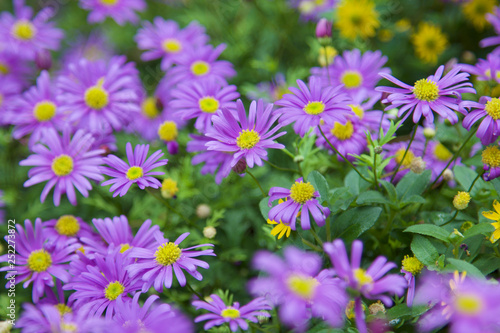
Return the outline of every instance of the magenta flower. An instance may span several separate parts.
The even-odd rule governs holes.
[[[84,197],[88,197],[88,191],[92,189],[92,185],[86,178],[98,181],[104,180],[98,167],[104,162],[100,155],[105,151],[101,150],[89,150],[94,140],[90,133],[86,133],[82,130],[78,130],[71,139],[70,137],[69,128],[66,127],[61,138],[55,130],[48,129],[44,137],[45,144],[36,144],[32,150],[35,153],[19,163],[22,166],[36,166],[28,172],[29,179],[24,183],[24,187],[28,187],[43,182],[47,181],[40,197],[42,204],[53,187],[54,191],[53,197],[55,206],[59,206],[62,193],[66,194],[70,203],[76,206],[76,200],[75,187]]]
[[[142,191],[145,187],[159,188],[161,185],[160,181],[152,176],[164,175],[164,172],[156,171],[151,170],[167,164],[167,159],[160,159],[164,154],[160,149],[147,158],[150,145],[137,145],[133,151],[130,141],[126,146],[126,151],[128,164],[113,154],[102,159],[109,167],[100,167],[101,172],[106,175],[112,178],[104,182],[100,185],[105,186],[112,184],[110,188],[110,192],[114,192],[113,196],[122,196],[126,194],[132,184],[136,183]]]
[[[472,110],[464,117],[463,125],[469,132],[473,124],[481,120],[481,122],[477,130],[476,135],[481,141],[482,145],[488,145],[496,141],[496,140],[500,134],[500,98],[484,96],[480,98],[479,102],[465,101],[460,104],[461,108]]]
[[[462,93],[475,93],[471,83],[467,82],[469,75],[468,73],[460,73],[461,67],[456,67],[451,70],[443,77],[444,66],[440,66],[434,74],[425,79],[421,79],[415,82],[414,86],[410,86],[400,81],[391,75],[382,73],[379,75],[403,88],[383,87],[376,87],[377,91],[385,92],[389,94],[387,98],[381,102],[390,104],[385,109],[399,108],[398,118],[406,114],[402,119],[406,119],[413,112],[413,122],[418,123],[422,115],[426,119],[427,123],[433,123],[434,119],[433,111],[440,116],[448,120],[453,124],[458,121],[458,117],[455,111],[459,111],[459,105]]]
[[[263,297],[256,298],[246,305],[240,307],[239,303],[237,301],[230,306],[225,305],[221,298],[214,294],[210,295],[211,300],[207,302],[198,300],[192,302],[192,305],[196,307],[196,309],[204,309],[213,313],[210,313],[201,315],[195,318],[195,323],[202,321],[208,320],[204,326],[204,330],[208,330],[213,327],[222,325],[227,322],[232,332],[236,332],[239,326],[243,330],[248,330],[249,326],[246,320],[248,320],[254,323],[258,323],[257,315],[258,316],[270,317],[271,315],[267,312],[262,310],[271,310],[272,308]]]
[[[138,17],[135,11],[141,12],[146,9],[146,4],[144,0],[80,0],[80,8],[91,11],[88,17],[88,23],[96,23],[103,22],[107,17],[111,17],[116,22],[120,25],[124,25],[126,22],[137,23],[138,21]]]

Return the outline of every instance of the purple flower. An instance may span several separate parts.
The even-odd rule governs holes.
[[[389,93],[389,97],[381,102],[391,104],[385,109],[399,108],[398,118],[406,114],[402,119],[406,119],[413,112],[413,122],[418,123],[422,114],[428,123],[433,123],[434,119],[433,111],[453,124],[458,121],[458,117],[455,111],[459,111],[459,105],[462,93],[475,93],[471,83],[467,82],[469,75],[468,73],[459,73],[461,68],[458,66],[451,70],[443,77],[444,66],[440,66],[435,73],[427,78],[416,81],[413,87],[402,82],[388,74],[380,73],[381,76],[403,88],[383,87],[377,87],[376,90]]]
[[[335,88],[329,87],[323,89],[319,78],[311,77],[309,85],[310,90],[303,81],[297,79],[297,83],[300,89],[293,87],[288,88],[293,93],[283,95],[283,98],[275,103],[275,104],[283,107],[276,111],[281,115],[280,124],[284,126],[294,122],[294,131],[303,137],[310,128],[318,126],[321,120],[345,124],[347,120],[346,117],[352,114],[348,105],[348,100],[347,95],[340,92],[341,86]]]
[[[65,53],[63,54],[61,62],[64,68],[63,73],[68,73],[68,66],[73,63],[78,63],[81,59],[85,59],[89,61],[93,61],[102,60],[109,61],[115,53],[111,43],[101,32],[96,30],[91,32],[88,36],[84,35],[76,37],[75,41],[71,41],[69,46]]]
[[[300,332],[306,330],[308,318],[315,317],[323,319],[330,325],[334,327],[340,327],[343,323],[343,315],[348,299],[343,282],[336,277],[332,269],[321,270],[322,262],[318,254],[305,252],[295,247],[286,247],[284,251],[284,260],[274,254],[267,251],[261,251],[256,254],[253,260],[253,267],[268,274],[268,277],[260,277],[250,281],[249,289],[252,294],[266,297],[275,304],[279,305],[279,317],[282,322]]]
[[[476,135],[481,141],[482,145],[487,145],[496,141],[500,132],[500,99],[496,97],[493,98],[486,96],[480,98],[479,102],[465,101],[460,104],[461,108],[473,110],[464,117],[463,124],[464,128],[470,131],[472,125],[481,119],[482,120],[477,130]]]
[[[80,217],[76,217],[72,215],[63,215],[56,219],[52,219],[44,222],[45,232],[49,243],[56,244],[62,242],[66,242],[70,240],[79,240],[85,237],[90,239],[96,237],[91,227],[84,221]]]
[[[238,100],[236,103],[236,119],[231,110],[227,109],[220,110],[214,115],[212,119],[214,126],[208,129],[206,136],[215,139],[206,143],[208,150],[213,150],[223,152],[233,152],[233,160],[230,167],[234,166],[243,158],[249,167],[253,168],[254,164],[260,166],[264,165],[262,160],[267,160],[267,149],[271,148],[276,149],[282,149],[286,146],[274,142],[275,139],[287,133],[285,132],[275,133],[282,127],[278,125],[271,129],[272,126],[279,117],[278,113],[272,114],[273,105],[269,103],[266,107],[262,100],[252,102],[249,109],[248,120],[242,101]]]
[[[332,22],[329,21],[325,18],[321,18],[318,22],[316,26],[316,37],[319,38],[328,38],[332,36]]]
[[[29,62],[25,59],[20,58],[18,54],[14,53],[10,50],[5,49],[0,51],[0,78],[5,79],[4,84],[8,82],[10,90],[20,93],[24,87],[28,86],[28,78],[33,70],[29,67]]]
[[[326,219],[329,215],[330,211],[328,207],[323,207],[316,198],[319,197],[319,193],[309,182],[305,183],[302,178],[298,178],[290,189],[278,187],[271,188],[269,192],[269,206],[271,207],[272,202],[278,199],[286,198],[284,202],[277,205],[269,211],[269,220],[280,221],[286,225],[290,225],[292,230],[296,230],[295,222],[300,211],[301,213],[301,226],[303,230],[307,230],[311,228],[309,213],[311,213],[316,224],[321,227],[325,224]]]
[[[232,332],[236,332],[239,326],[243,330],[248,330],[249,326],[245,320],[248,320],[254,323],[258,323],[257,316],[271,317],[269,313],[262,310],[271,310],[272,308],[263,297],[256,298],[246,305],[240,307],[239,303],[237,301],[230,306],[226,306],[220,297],[214,294],[210,295],[211,300],[207,302],[198,300],[192,302],[192,305],[196,307],[196,309],[204,309],[213,313],[210,313],[201,315],[195,318],[195,323],[202,321],[208,320],[204,326],[204,330],[208,330],[214,326],[220,326],[227,322]]]
[[[410,307],[414,304],[413,303],[415,292],[415,276],[419,274],[424,267],[424,265],[415,257],[409,257],[407,254],[402,261],[402,267],[401,271],[404,275],[404,277],[408,284],[407,287],[407,306]]]
[[[482,59],[478,59],[478,63],[474,66],[467,64],[460,64],[463,71],[477,76],[477,81],[486,81],[493,80],[500,83],[500,55],[493,53],[487,54],[487,60]]]
[[[325,12],[332,10],[337,2],[337,0],[326,0],[322,1],[310,0],[289,0],[290,6],[297,8],[300,13],[302,19],[307,21],[312,20],[316,20]]]
[[[146,4],[144,0],[80,0],[80,7],[91,12],[88,17],[88,23],[98,23],[104,21],[106,17],[110,17],[120,25],[124,25],[127,22],[137,23],[138,19],[136,11],[143,12],[146,8]]]
[[[155,247],[143,248],[135,247],[128,253],[128,257],[137,259],[134,263],[126,267],[126,269],[132,277],[140,277],[142,280],[142,292],[148,291],[153,284],[156,291],[163,292],[163,286],[170,288],[173,282],[173,272],[181,286],[185,286],[187,281],[182,269],[198,280],[202,280],[202,275],[197,271],[197,267],[208,269],[209,265],[206,262],[193,258],[204,255],[215,256],[212,249],[197,251],[189,251],[193,249],[206,246],[214,246],[211,244],[202,244],[187,248],[180,248],[179,244],[190,235],[185,233],[178,237],[175,242],[171,242],[164,237],[162,233],[158,232],[154,234],[156,242]]]
[[[88,150],[94,140],[89,132],[87,134],[82,130],[78,130],[71,139],[70,137],[69,128],[66,127],[61,138],[55,130],[48,129],[44,137],[45,145],[41,144],[36,144],[32,150],[35,154],[30,155],[27,159],[23,160],[19,163],[22,166],[36,166],[28,172],[29,179],[24,183],[24,187],[28,187],[43,182],[48,181],[41,194],[41,202],[43,203],[51,189],[54,188],[54,193],[53,197],[55,206],[59,206],[61,195],[66,194],[70,203],[76,206],[76,200],[75,187],[84,197],[88,197],[88,190],[92,190],[92,185],[86,178],[98,181],[104,180],[98,167],[103,161],[101,155],[103,150]]]
[[[485,47],[492,46],[500,44],[500,7],[495,7],[494,9],[494,13],[488,13],[486,14],[486,18],[492,25],[497,35],[492,37],[488,37],[480,41],[480,46],[484,48]],[[492,52],[497,53],[498,53],[499,49],[498,47]]]
[[[173,120],[174,118],[173,114],[167,114],[167,110],[163,108],[162,103],[158,95],[148,97],[144,94],[141,105],[141,112],[131,125],[135,131],[139,133],[146,141],[153,141],[158,138],[158,134],[157,130],[162,123],[167,120]]]
[[[500,176],[500,150],[498,145],[493,145],[485,148],[481,154],[484,172],[483,177],[484,181],[490,181]]]
[[[143,190],[147,187],[158,188],[162,185],[157,179],[151,176],[163,175],[165,172],[154,171],[150,171],[156,168],[167,164],[167,159],[160,159],[164,154],[160,149],[147,158],[150,145],[136,145],[134,151],[130,142],[128,142],[126,148],[127,158],[129,162],[128,164],[114,155],[109,155],[102,160],[110,167],[100,167],[102,173],[112,178],[100,184],[104,186],[111,184],[110,192],[114,192],[113,196],[122,196],[126,194],[132,184],[135,183]]]

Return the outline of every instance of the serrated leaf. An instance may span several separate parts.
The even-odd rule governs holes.
[[[340,234],[336,237],[343,239],[348,242],[353,241],[366,231],[372,227],[378,219],[383,209],[379,207],[356,207],[341,214],[334,222],[335,226],[335,230],[341,230]]]
[[[259,205],[260,211],[264,219],[267,221],[269,213],[272,207],[268,207],[269,197],[267,197],[260,200]]]
[[[411,249],[414,254],[421,262],[427,266],[434,266],[439,257],[439,254],[436,249],[428,239],[424,237],[419,235],[415,235],[411,244]]]
[[[443,241],[447,243],[449,243],[448,237],[450,233],[444,229],[432,224],[418,224],[409,227],[404,230],[404,232],[410,232],[418,234],[430,236]]]
[[[360,194],[355,202],[359,205],[370,204],[375,203],[384,204],[388,204],[392,203],[379,192],[377,191],[367,191]]]
[[[471,228],[467,230],[462,234],[464,235],[464,239],[472,237],[479,234],[484,234],[493,232],[496,229],[489,223],[481,223],[471,227]]]
[[[398,183],[396,187],[397,194],[400,201],[404,201],[408,199],[414,195],[420,195],[424,191],[428,184],[431,178],[431,170],[426,170],[420,174],[416,174],[411,171],[404,176]]]
[[[320,203],[324,201],[329,201],[329,187],[327,182],[323,175],[317,171],[313,170],[315,171],[310,172],[307,178],[307,181],[311,183],[315,189],[319,192],[320,196],[320,200],[319,201]]]
[[[478,278],[484,279],[485,277],[484,276],[479,269],[470,263],[463,260],[451,258],[447,258],[447,262],[451,263],[444,268],[452,271],[457,270],[460,272],[466,271],[468,276],[472,276]]]

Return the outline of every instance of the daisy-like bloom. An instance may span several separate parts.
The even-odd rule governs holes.
[[[486,18],[486,14],[492,13],[494,9],[497,2],[496,0],[470,0],[462,5],[462,10],[464,15],[468,21],[472,23],[476,30],[482,31],[488,23]]]
[[[320,18],[322,13],[332,10],[337,2],[337,0],[289,0],[291,6],[297,8],[300,13],[302,19],[307,21],[310,20],[316,20]]]
[[[349,262],[344,242],[339,238],[331,243],[324,243],[324,250],[329,256],[333,264],[336,274],[347,283],[348,287],[357,291],[363,296],[369,299],[380,299],[387,307],[393,304],[391,297],[387,296],[386,293],[402,296],[408,284],[404,277],[394,274],[383,276],[390,270],[398,266],[391,262],[387,262],[386,258],[382,256],[377,257],[367,270],[360,268],[362,254],[363,244],[360,240],[356,240],[352,243],[351,254],[351,261]],[[367,333],[366,324],[364,320],[364,313],[362,307],[361,296],[355,297],[355,315],[356,325],[360,333]]]
[[[66,195],[70,203],[76,206],[76,200],[75,187],[84,197],[88,197],[88,191],[92,189],[92,185],[87,178],[98,181],[104,180],[98,167],[104,162],[100,155],[105,151],[101,150],[89,150],[94,140],[91,134],[79,129],[71,139],[69,127],[65,127],[62,137],[53,129],[47,129],[43,139],[46,144],[36,144],[32,150],[35,153],[19,163],[22,166],[34,166],[28,173],[29,179],[24,183],[24,187],[28,187],[43,182],[47,181],[40,198],[43,203],[51,189],[54,188],[53,200],[55,206],[59,206],[62,193]]]
[[[346,94],[342,93],[340,85],[335,88],[330,87],[322,88],[321,80],[315,77],[310,77],[309,88],[302,80],[296,80],[300,89],[293,87],[288,88],[293,94],[285,94],[282,99],[274,104],[281,106],[276,112],[282,115],[280,119],[280,124],[284,126],[294,122],[294,131],[303,137],[308,132],[311,127],[315,127],[319,125],[321,120],[334,122],[336,121],[342,124],[346,123],[348,115],[353,115],[348,105],[349,100]]]
[[[59,77],[57,84],[60,93],[58,97],[60,102],[64,104],[61,111],[68,113],[68,122],[78,122],[79,128],[86,128],[92,131],[107,131],[111,128],[118,131],[134,119],[140,111],[138,94],[139,88],[138,72],[134,63],[127,63],[124,56],[112,57],[108,62],[104,60],[95,61],[81,60],[68,66],[69,74]]]
[[[139,49],[147,51],[142,54],[141,59],[145,61],[149,61],[162,58],[161,69],[165,71],[185,56],[189,48],[197,48],[204,45],[208,42],[209,38],[205,33],[205,29],[196,22],[192,22],[185,29],[180,29],[176,21],[170,20],[166,20],[160,17],[156,17],[153,24],[147,21],[143,23],[143,28],[139,29],[135,38]]]
[[[278,125],[271,129],[272,125],[276,122],[280,115],[272,112],[273,108],[273,104],[269,104],[265,106],[262,100],[254,101],[250,104],[248,119],[241,99],[236,102],[236,117],[230,109],[223,109],[218,111],[212,119],[214,126],[209,128],[206,135],[214,140],[206,143],[207,149],[222,152],[232,152],[234,156],[230,166],[233,167],[241,160],[245,161],[249,168],[253,168],[254,164],[260,166],[264,165],[262,160],[267,160],[267,153],[266,149],[282,149],[286,146],[274,142],[275,139],[287,133],[285,132],[275,133],[282,127]]]
[[[406,280],[408,284],[407,287],[408,289],[406,299],[407,306],[410,307],[414,304],[413,303],[415,292],[415,277],[423,270],[424,266],[415,256],[411,257],[407,255],[403,258],[402,264],[401,273],[403,273]]]
[[[33,8],[25,6],[25,0],[13,0],[15,16],[8,12],[2,12],[0,15],[0,43],[4,49],[8,49],[19,57],[29,60],[34,60],[36,53],[47,49],[52,50],[57,50],[64,35],[63,31],[55,27],[54,23],[47,21],[53,16],[54,12],[53,8],[49,6],[44,8],[33,17]]]
[[[489,53],[486,60],[484,59],[478,59],[477,63],[473,66],[468,64],[460,64],[462,70],[476,76],[477,81],[494,81],[500,84],[500,57],[493,53]]]
[[[271,235],[274,236],[278,235],[277,239],[280,239],[286,234],[287,239],[290,235],[291,231],[291,227],[280,220],[279,223],[273,220],[269,219],[267,219],[267,224],[274,225],[275,225],[271,231]],[[280,204],[284,202],[284,200],[283,199],[279,199],[278,204]],[[299,217],[300,215],[300,211],[298,215]]]
[[[206,133],[212,125],[212,116],[219,110],[226,108],[231,110],[236,108],[235,100],[240,97],[239,93],[236,91],[237,87],[233,85],[224,86],[214,81],[206,81],[198,82],[195,81],[179,85],[172,93],[173,100],[169,103],[169,107],[175,110],[176,115],[185,120],[196,118],[195,127],[200,133]]]
[[[495,222],[490,224],[495,228],[495,229],[490,238],[491,243],[495,243],[499,238],[500,240],[500,203],[496,200],[494,200],[493,205],[494,211],[483,211],[482,214],[484,217]]]
[[[34,227],[30,220],[25,220],[24,225],[24,229],[21,224],[16,224],[15,247],[17,253],[15,263],[15,270],[9,266],[1,267],[0,271],[7,272],[6,276],[7,282],[6,288],[8,289],[13,282],[18,283],[23,282],[23,288],[26,289],[33,283],[32,299],[35,304],[44,295],[46,286],[54,287],[54,277],[64,282],[68,282],[72,276],[68,272],[68,266],[66,263],[71,260],[75,250],[80,246],[72,240],[58,243],[56,246],[49,246],[46,242],[46,234],[40,218],[35,219]],[[0,256],[0,262],[8,262],[8,254]],[[13,238],[10,234],[5,236],[5,240],[11,244]]]
[[[329,207],[322,207],[316,198],[319,197],[319,193],[309,182],[305,183],[302,178],[298,178],[290,189],[275,187],[271,188],[269,192],[269,208],[274,200],[286,198],[284,202],[277,205],[269,211],[269,219],[276,221],[280,221],[290,226],[292,230],[296,230],[296,220],[300,211],[301,225],[303,230],[307,230],[311,228],[309,212],[311,214],[316,224],[321,227],[325,224],[326,220],[330,213]]]
[[[282,322],[300,332],[307,330],[307,321],[312,317],[323,318],[331,327],[340,327],[343,323],[343,315],[348,299],[343,281],[335,277],[334,271],[330,269],[321,270],[323,260],[315,253],[308,253],[294,247],[285,247],[284,252],[284,260],[273,253],[266,251],[260,251],[253,257],[253,267],[266,273],[267,277],[260,277],[250,281],[249,286],[250,292],[257,296],[264,296],[275,305],[279,305],[279,317]]]
[[[114,155],[109,155],[102,160],[109,167],[100,167],[101,172],[106,175],[112,178],[104,182],[100,185],[105,186],[112,184],[110,188],[110,192],[114,192],[113,196],[122,196],[126,194],[132,184],[136,183],[142,191],[147,187],[158,188],[162,185],[154,176],[164,175],[164,172],[156,171],[151,170],[167,164],[167,159],[160,159],[164,154],[160,149],[147,158],[149,150],[149,145],[137,145],[133,151],[130,141],[126,146],[126,151],[128,164]]]
[[[426,63],[435,64],[437,61],[439,56],[445,51],[448,46],[448,41],[446,35],[444,35],[439,27],[435,25],[429,23],[423,22],[418,26],[418,31],[413,34],[411,39],[414,46],[417,57]]]
[[[142,100],[141,107],[141,114],[137,117],[132,125],[136,132],[138,132],[145,140],[149,141],[153,141],[158,137],[158,133],[153,129],[158,129],[161,124],[166,120],[165,113],[161,101],[155,96],[145,96]]]
[[[4,78],[5,80],[13,91],[20,92],[26,87],[28,86],[28,79],[31,74],[33,70],[29,65],[29,62],[10,50],[6,49],[0,51],[0,78]]]
[[[375,30],[380,26],[379,15],[375,8],[375,3],[371,0],[343,0],[337,5],[335,27],[340,30],[341,36],[353,40],[359,37],[364,39],[375,36]]]
[[[120,25],[124,25],[126,22],[137,23],[139,19],[136,12],[143,12],[146,8],[146,2],[143,0],[80,0],[80,8],[91,11],[88,17],[88,23],[96,23],[103,22],[107,17],[111,17],[114,21]]]
[[[390,69],[386,67],[382,67],[387,61],[387,57],[382,55],[380,51],[373,52],[369,51],[362,54],[358,48],[351,51],[345,51],[342,55],[337,56],[331,65],[327,68],[311,68],[311,74],[320,78],[324,87],[342,85],[340,92],[346,93],[355,101],[362,101],[367,98],[376,95],[380,96],[380,94],[374,91],[375,86],[380,79],[379,73],[390,74]]]
[[[498,7],[495,7],[493,13],[490,13],[486,14],[486,17],[487,21],[491,23],[495,31],[496,35],[492,37],[488,37],[480,41],[480,46],[484,48],[485,47],[492,46],[500,44],[500,7],[496,6]],[[497,53],[498,53],[499,48],[498,47],[492,52]]]
[[[94,30],[88,35],[77,36],[75,40],[70,42],[68,49],[63,54],[60,63],[64,66],[62,72],[66,73],[70,64],[79,62],[82,58],[91,61],[103,60],[107,61],[112,58],[115,52],[110,41],[98,30]]]
[[[482,156],[483,168],[485,171],[483,178],[486,182],[494,179],[500,176],[500,148],[496,145],[486,147],[483,151]]]
[[[399,108],[398,117],[402,117],[406,113],[403,119],[405,119],[413,112],[413,122],[417,124],[423,115],[427,123],[433,123],[434,119],[434,112],[454,124],[458,121],[458,117],[455,111],[459,111],[460,98],[462,93],[476,93],[471,84],[468,80],[469,74],[460,72],[460,67],[455,67],[443,77],[444,66],[440,66],[434,75],[429,76],[428,78],[417,80],[413,86],[408,85],[388,74],[380,74],[381,76],[402,88],[384,87],[377,87],[376,90],[388,93],[390,95],[381,102],[389,104],[385,109]]]
[[[469,101],[465,101],[460,104],[460,107],[466,109],[473,110],[464,117],[463,125],[469,132],[473,124],[482,119],[476,133],[476,136],[481,139],[482,145],[487,145],[495,142],[500,132],[500,99],[495,97],[493,98],[486,96],[480,98],[479,102]]]
[[[63,215],[56,219],[52,219],[47,221],[43,224],[45,228],[46,235],[49,243],[53,243],[56,244],[60,242],[65,242],[71,239],[79,240],[84,237],[91,239],[96,237],[91,227],[84,221],[80,217],[76,217],[72,215]]]
[[[436,141],[429,141],[427,145],[423,159],[431,171],[432,172],[431,181],[434,181],[439,174],[444,170],[448,163],[453,157],[453,153],[441,143]],[[447,167],[451,169],[456,165],[462,165],[461,158],[458,157]]]
[[[211,313],[201,315],[195,318],[195,323],[208,320],[204,326],[204,330],[208,330],[213,327],[222,325],[226,323],[228,324],[232,332],[236,332],[239,327],[243,330],[248,330],[249,326],[246,320],[254,323],[258,323],[258,316],[268,317],[272,316],[269,313],[263,310],[271,310],[272,308],[263,297],[259,297],[253,300],[249,303],[240,307],[239,302],[234,302],[231,306],[226,305],[218,295],[212,294],[208,302],[197,300],[192,302],[192,305],[196,307],[196,309],[204,309],[211,312]]]

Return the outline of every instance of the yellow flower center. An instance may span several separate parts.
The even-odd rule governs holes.
[[[345,88],[350,89],[356,88],[360,86],[363,82],[363,78],[359,71],[353,70],[346,70],[341,76],[340,81],[344,84]]]
[[[291,199],[298,203],[303,204],[312,198],[313,198],[315,190],[313,186],[309,182],[305,183],[301,181],[302,182],[295,182],[292,186],[290,191],[290,195]]]
[[[70,215],[62,215],[57,221],[55,225],[55,229],[59,234],[67,236],[75,236],[78,232],[80,230],[80,226],[78,221],[74,216]]]
[[[500,149],[496,146],[488,146],[483,150],[482,155],[482,163],[488,166],[493,167],[499,167],[500,165]]]
[[[492,98],[491,100],[487,102],[485,106],[485,110],[488,115],[495,120],[496,120],[500,119],[500,99],[498,98]]]
[[[36,120],[40,121],[41,122],[47,121],[53,118],[56,112],[56,106],[53,102],[47,101],[43,101],[36,104],[33,110],[33,114]]]
[[[221,311],[221,316],[225,318],[235,319],[240,317],[240,311],[236,309],[229,307]]]
[[[181,51],[182,49],[182,44],[176,39],[166,39],[163,43],[162,45],[165,52],[170,53],[177,53]]]
[[[345,125],[343,125],[337,122],[335,122],[334,126],[331,130],[331,134],[333,135],[340,140],[346,140],[351,138],[354,132],[353,125],[351,121],[347,121]]]
[[[47,270],[52,264],[52,262],[51,255],[43,249],[39,249],[41,250],[36,250],[31,252],[29,256],[27,261],[29,269],[32,271],[37,272],[42,272]]]
[[[363,108],[359,105],[357,105],[349,104],[349,106],[353,112],[357,115],[360,120],[362,120],[364,117],[364,112]]]
[[[456,309],[459,313],[467,315],[474,315],[479,313],[483,309],[483,305],[480,298],[475,295],[466,295],[460,294],[456,295],[455,302]]]
[[[125,243],[125,244],[121,244],[120,247],[120,253],[123,253],[129,249],[133,247],[129,245],[131,244]]]
[[[133,166],[129,168],[126,174],[127,179],[132,180],[138,179],[139,178],[143,176],[143,171],[142,167],[137,166]]]
[[[242,130],[239,135],[236,141],[237,146],[242,149],[250,149],[260,142],[260,137],[258,133],[254,130]]]
[[[436,100],[439,96],[439,89],[437,85],[434,81],[427,79],[421,79],[416,81],[413,88],[413,93],[416,98],[423,101],[427,101],[431,102]]]
[[[68,306],[66,304],[60,303],[54,306],[56,307],[56,308],[59,312],[61,316],[65,315],[65,314],[73,312],[72,311],[72,309]]]
[[[403,157],[405,153],[406,149],[404,148],[402,148],[398,150],[395,155],[395,159],[397,163],[402,165],[408,167],[412,164],[411,163],[415,157],[415,156],[412,151],[408,150],[403,162]]]
[[[402,267],[405,271],[409,272],[414,276],[420,273],[424,266],[416,257],[410,257],[407,254],[403,259],[402,263]]]
[[[116,281],[114,282],[110,282],[107,286],[104,291],[105,297],[109,300],[114,300],[116,299],[124,292],[125,288],[120,282]]]
[[[161,192],[162,196],[166,198],[171,198],[176,195],[179,190],[177,186],[177,182],[170,178],[166,179],[164,179],[162,183]]]
[[[319,283],[315,278],[311,277],[303,276],[298,274],[294,274],[286,279],[286,283],[289,289],[298,296],[306,300],[310,300],[314,297],[316,289]]]
[[[13,26],[11,31],[12,35],[18,39],[26,41],[33,39],[35,36],[37,31],[36,28],[30,21],[26,20],[18,20]]]
[[[323,102],[319,101],[315,101],[313,102],[309,102],[303,109],[307,114],[316,115],[321,114],[325,109],[325,105]]]
[[[209,96],[208,96],[201,98],[199,101],[199,106],[202,111],[206,113],[212,113],[216,112],[219,108],[219,101],[213,97]]]
[[[54,158],[51,167],[52,171],[59,177],[69,175],[73,170],[74,165],[73,164],[73,158],[65,154],[62,154]]]
[[[153,119],[157,117],[160,113],[160,112],[157,107],[157,101],[155,97],[147,97],[142,104],[142,111],[145,116],[151,119]]]
[[[6,63],[0,61],[0,73],[5,75],[10,73],[10,69]]]
[[[108,92],[101,86],[104,84],[104,80],[105,79],[101,78],[96,85],[91,87],[86,90],[84,97],[85,102],[87,106],[91,108],[96,110],[100,110],[109,104],[109,97]]]
[[[62,321],[60,325],[61,330],[64,332],[77,332],[78,330],[78,326],[74,323],[69,323]]]
[[[455,195],[455,196],[453,200],[453,206],[458,210],[464,210],[468,205],[471,199],[471,197],[469,193],[468,192],[460,191]]]
[[[158,130],[158,134],[161,140],[168,141],[174,141],[177,139],[178,133],[177,127],[174,121],[165,121],[159,126]]]
[[[435,146],[434,150],[434,154],[436,158],[442,161],[447,161],[452,158],[453,155],[443,144],[439,143]]]
[[[370,275],[366,273],[366,271],[360,268],[357,268],[359,269],[354,270],[354,277],[357,282],[359,287],[364,287],[362,286],[373,284],[373,279]]]
[[[210,65],[207,62],[199,60],[194,62],[193,63],[190,68],[193,74],[197,76],[202,76],[208,73],[210,69]]]
[[[174,263],[180,258],[182,251],[176,244],[172,242],[167,242],[169,243],[165,243],[158,247],[156,252],[155,253],[156,261],[160,264],[166,266],[170,265]]]
[[[119,0],[100,0],[100,2],[104,5],[108,6],[112,6],[117,4]]]

